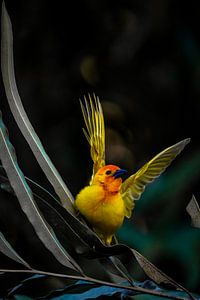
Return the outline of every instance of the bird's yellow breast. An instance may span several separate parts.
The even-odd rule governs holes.
[[[114,234],[117,229],[121,226],[123,222],[125,209],[124,207],[124,203],[121,196],[119,192],[117,193],[107,193],[102,186],[96,185],[92,185],[86,187],[80,191],[75,200],[75,204],[80,213],[84,216],[97,232],[99,232],[105,235],[110,235]]]

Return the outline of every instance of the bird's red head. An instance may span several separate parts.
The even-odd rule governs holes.
[[[127,171],[122,169],[121,170],[118,166],[112,165],[106,165],[98,170],[98,171],[95,175],[93,180],[93,184],[99,184],[103,186],[107,191],[113,192],[117,192],[119,191],[121,186],[122,180],[121,176]]]

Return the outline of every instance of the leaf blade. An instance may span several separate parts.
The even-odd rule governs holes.
[[[12,247],[9,243],[4,236],[2,232],[0,232],[0,250],[3,254],[7,256],[18,263],[19,263],[25,266],[29,269],[31,268],[29,264],[24,260],[20,257],[20,256]]]
[[[191,299],[195,300],[195,299],[191,293],[184,287],[178,283],[173,279],[167,275],[162,271],[158,268],[146,258],[141,254],[134,249],[131,249],[132,252],[137,261],[141,267],[148,277],[154,281],[159,284],[162,283],[169,284],[175,287],[177,288],[175,289],[181,290],[187,293]]]
[[[68,254],[65,250],[60,244],[55,235],[52,229],[43,217],[36,204],[33,197],[32,192],[28,185],[22,172],[19,167],[13,146],[10,142],[8,137],[7,130],[3,122],[1,111],[0,113],[0,157],[3,166],[7,174],[8,178],[15,193],[18,199],[22,209],[28,218],[30,222],[33,226],[38,236],[43,243],[46,247],[56,258],[59,262],[65,266],[82,273],[81,268],[77,264]]]

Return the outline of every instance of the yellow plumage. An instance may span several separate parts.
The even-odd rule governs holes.
[[[89,101],[84,96],[85,105],[81,104],[82,111],[87,130],[83,129],[84,133],[90,145],[91,155],[93,162],[93,173],[89,185],[82,189],[77,196],[75,200],[75,207],[85,218],[97,234],[106,245],[110,245],[112,241],[113,236],[118,228],[123,224],[124,217],[130,218],[135,204],[135,200],[139,199],[147,184],[151,182],[161,174],[171,163],[174,159],[183,149],[190,139],[186,139],[166,149],[158,154],[134,174],[132,175],[122,183],[121,175],[125,171],[114,165],[105,165],[105,130],[103,113],[99,98],[94,95],[94,102],[89,94]]]
[[[76,205],[82,215],[86,217],[87,221],[92,225],[93,229],[105,244],[109,245],[111,243],[113,235],[116,231],[122,224],[124,219],[124,213],[125,207],[120,193],[110,196],[105,194],[103,187],[99,185],[92,185],[88,186],[81,190],[76,199]]]

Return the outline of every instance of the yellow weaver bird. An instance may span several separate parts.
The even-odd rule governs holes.
[[[151,182],[161,174],[171,163],[174,159],[183,149],[190,140],[189,138],[182,141],[164,150],[158,154],[135,173],[128,178],[123,183],[121,177],[126,171],[114,165],[105,165],[105,131],[103,111],[98,97],[94,96],[94,102],[89,94],[89,100],[84,96],[85,103],[80,102],[83,115],[86,127],[83,131],[90,145],[91,157],[93,161],[93,173],[89,185],[81,190],[76,197],[75,202],[75,207],[91,226],[104,244],[109,245],[112,243],[113,237],[118,228],[122,225],[125,217],[130,218],[135,204],[135,200],[139,199],[147,184]]]

